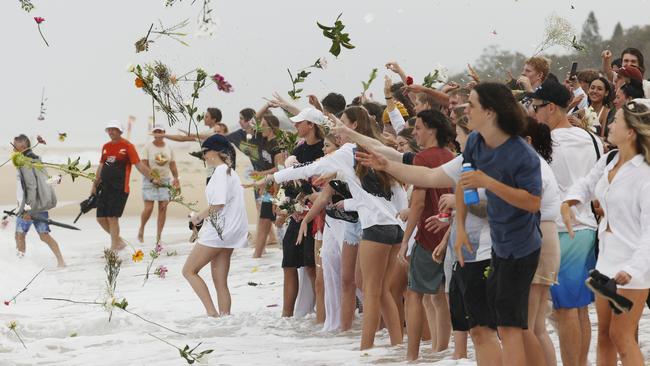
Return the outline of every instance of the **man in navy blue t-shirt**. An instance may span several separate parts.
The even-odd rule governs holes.
[[[455,248],[460,264],[464,265],[462,245],[471,250],[465,227],[467,207],[464,202],[463,189],[486,188],[488,200],[488,214],[493,248],[490,269],[486,280],[488,307],[498,328],[502,342],[503,354],[508,360],[507,364],[518,365],[544,364],[544,356],[537,340],[528,336],[524,343],[524,329],[527,329],[529,290],[538,264],[541,244],[541,235],[539,227],[542,184],[539,158],[536,153],[519,135],[525,124],[524,113],[510,91],[505,85],[493,83],[481,83],[471,92],[467,109],[469,120],[468,127],[475,131],[469,136],[463,154],[465,163],[471,163],[475,171],[462,173],[456,192],[457,216],[457,236]],[[498,349],[488,351],[488,357],[494,361],[498,356]]]

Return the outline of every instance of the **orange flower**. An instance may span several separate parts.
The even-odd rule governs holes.
[[[137,88],[141,88],[145,85],[144,80],[138,77],[138,78],[135,79],[135,85]]]
[[[132,256],[132,260],[135,262],[139,262],[143,260],[144,256],[144,254],[142,250],[138,249]]]

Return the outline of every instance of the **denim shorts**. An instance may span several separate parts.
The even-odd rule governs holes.
[[[44,233],[49,233],[50,231],[49,224],[42,222],[37,222],[29,220],[28,221],[17,215],[16,220],[16,233],[27,233],[33,223],[35,229],[39,234]],[[32,214],[31,216],[45,219],[49,218],[48,212],[43,212]]]
[[[158,187],[153,184],[150,180],[145,178],[143,181],[142,187],[143,201],[170,201],[170,192],[168,188],[164,187]],[[163,180],[162,183],[164,184],[168,184],[171,182],[168,180]]]
[[[402,243],[404,233],[402,229],[399,225],[374,225],[370,227],[363,229],[362,239],[388,245],[397,245]]]
[[[363,230],[360,221],[358,221],[355,223],[345,222],[344,241],[346,243],[349,245],[358,245],[361,241]]]

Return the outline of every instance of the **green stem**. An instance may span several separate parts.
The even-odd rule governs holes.
[[[44,268],[43,268],[26,284],[24,288],[17,293],[9,302],[15,301],[16,298],[22,293],[27,290],[29,285],[44,271]]]
[[[24,342],[20,336],[16,329],[12,329],[12,330],[21,343],[26,350],[27,348]]]
[[[68,299],[58,298],[44,297],[43,300],[58,301],[68,302],[77,304],[81,304],[100,305],[104,305],[104,303],[87,301],[77,301]]]
[[[143,317],[136,313],[134,313],[126,309],[119,308],[122,310],[130,314],[135,316],[144,321],[157,326],[174,333],[181,335],[187,335],[184,333],[182,333],[169,328],[155,322],[149,320]]]
[[[45,38],[42,32],[40,24],[37,25],[38,29],[38,30],[42,38],[46,45],[47,46],[49,47],[49,44]]]
[[[150,333],[146,333],[152,337],[157,339],[177,349],[177,350],[182,351],[180,348],[169,342]]]

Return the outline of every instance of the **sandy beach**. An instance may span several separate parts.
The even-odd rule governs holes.
[[[155,217],[148,224],[144,244],[137,243],[136,236],[141,206],[140,175],[133,173],[132,193],[121,223],[122,235],[135,246],[122,252],[123,264],[118,280],[117,296],[129,300],[128,310],[186,335],[179,335],[144,322],[132,315],[117,310],[109,324],[107,311],[98,305],[85,305],[43,300],[43,296],[85,301],[103,301],[105,286],[103,250],[109,239],[95,222],[93,210],[78,221],[81,232],[54,228],[52,234],[60,244],[69,267],[57,270],[53,256],[32,230],[27,238],[27,256],[21,260],[15,256],[13,220],[0,234],[0,298],[7,300],[20,290],[42,267],[46,269],[15,302],[8,306],[0,305],[0,365],[185,365],[175,348],[149,336],[148,332],[180,347],[202,343],[197,350],[214,349],[203,363],[212,365],[304,365],[405,364],[406,345],[391,348],[386,331],[378,332],[375,349],[359,352],[360,318],[356,320],[352,331],[341,334],[323,333],[311,314],[301,319],[281,319],[282,289],[281,250],[276,246],[269,247],[263,259],[252,260],[252,247],[236,250],[232,260],[229,282],[233,299],[233,315],[216,319],[207,318],[198,299],[180,273],[191,247],[185,217],[187,210],[177,205],[170,205],[170,217],[163,235],[164,250],[153,266],[164,265],[169,269],[166,280],[152,276],[143,287],[143,276],[149,256],[137,264],[130,259],[134,249],[141,249],[147,254],[153,247]],[[73,184],[67,178],[56,188],[61,206],[51,212],[57,220],[70,223],[78,211],[78,202],[86,197],[90,187],[88,181],[80,180]],[[186,154],[192,145],[177,148],[184,193],[188,199],[203,202],[203,168],[200,162]],[[421,347],[421,364],[450,365],[475,365],[471,360],[451,361],[452,350],[434,354],[428,343]],[[11,207],[15,194],[15,170],[10,164],[0,168],[0,178],[5,189],[0,192],[0,201],[5,209]],[[97,159],[98,153],[88,149],[67,150],[43,149],[38,151],[45,157],[82,156],[82,160]],[[646,359],[650,359],[650,312],[646,308],[639,330],[639,342]],[[5,325],[15,320],[28,349],[23,348],[16,337]],[[591,315],[593,326],[590,360],[595,363],[596,317],[592,307]],[[201,273],[214,293],[209,271],[205,268]],[[559,355],[557,334],[550,328],[552,338]],[[242,173],[248,162],[240,158],[238,169]],[[252,192],[248,191],[249,211],[253,209]],[[470,341],[470,358],[474,355]]]

